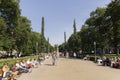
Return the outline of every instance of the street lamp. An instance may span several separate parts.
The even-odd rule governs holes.
[[[95,61],[96,63],[96,42],[94,42],[94,49]]]
[[[38,53],[38,42],[36,42],[36,56]]]

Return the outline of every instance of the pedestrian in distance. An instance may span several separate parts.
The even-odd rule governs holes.
[[[57,56],[55,52],[52,54],[52,65],[55,65]]]

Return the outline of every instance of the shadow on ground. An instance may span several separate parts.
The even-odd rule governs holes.
[[[44,65],[51,66],[55,66],[52,64],[46,64]]]

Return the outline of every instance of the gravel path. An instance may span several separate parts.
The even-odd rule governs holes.
[[[78,59],[69,59],[59,58],[59,60],[57,62],[56,66],[52,66],[51,63],[51,58],[50,58],[46,60],[43,65],[39,66],[39,68],[34,68],[31,73],[26,73],[21,75],[18,79],[19,80],[120,80],[120,69],[115,69],[108,67],[99,66],[94,63],[90,61],[86,61]]]

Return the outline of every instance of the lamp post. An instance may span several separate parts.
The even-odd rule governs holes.
[[[36,42],[36,56],[38,53],[38,42]]]
[[[12,50],[14,47],[14,39],[13,34],[15,33],[11,32],[13,40],[12,38]]]
[[[94,49],[95,61],[96,63],[96,42],[94,42]]]

